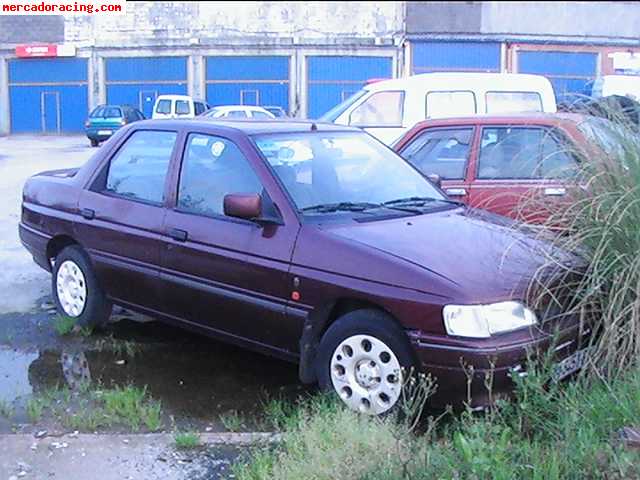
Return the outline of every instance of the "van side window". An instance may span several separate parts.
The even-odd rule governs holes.
[[[467,115],[477,113],[476,101],[475,94],[470,91],[433,91],[426,94],[426,118]]]
[[[473,127],[446,129],[441,128],[426,130],[420,134],[399,154],[426,175],[437,174],[443,179],[464,179],[466,167],[468,161],[471,143],[473,136]]]
[[[543,112],[541,95],[536,92],[510,92],[490,91],[485,94],[486,113],[502,113],[525,112]]]
[[[369,126],[374,127],[402,127],[404,99],[404,91],[382,91],[373,94],[351,112],[349,119],[349,125],[365,127]]]
[[[195,112],[196,117],[205,111],[204,104],[199,102],[195,102],[194,104]]]
[[[182,100],[177,100],[176,103],[176,114],[179,115],[186,115],[190,114],[190,106],[188,101]]]
[[[156,109],[156,113],[163,114],[170,114],[171,112],[171,100],[165,99],[163,99],[158,102]]]

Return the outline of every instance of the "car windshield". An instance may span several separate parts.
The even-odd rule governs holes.
[[[415,208],[434,204],[451,203],[414,168],[391,150],[364,132],[327,132],[311,131],[303,133],[271,134],[258,135],[254,137],[256,144],[291,197],[299,211],[312,214],[334,211],[361,211],[374,208],[408,209],[415,212]]]
[[[369,91],[362,89],[355,93],[339,104],[334,107],[319,118],[319,121],[328,122],[332,123],[347,109],[354,103]]]

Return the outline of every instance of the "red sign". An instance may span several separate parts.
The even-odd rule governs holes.
[[[18,45],[15,50],[17,57],[21,58],[42,57],[54,57],[58,56],[57,48],[58,46],[54,44],[45,44],[43,45]]]

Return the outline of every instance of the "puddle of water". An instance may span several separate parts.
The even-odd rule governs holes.
[[[153,322],[142,324],[125,321],[115,325],[109,333],[117,340],[126,339],[136,352],[131,358],[122,347],[119,352],[108,346],[114,339],[107,337],[89,337],[87,345],[56,349],[42,349],[34,353],[0,347],[0,400],[24,403],[28,396],[59,386],[77,388],[80,383],[88,381],[94,386],[107,387],[133,385],[146,389],[153,398],[161,401],[166,418],[173,418],[177,426],[201,427],[210,426],[217,430],[223,430],[219,415],[236,410],[244,420],[247,428],[255,426],[262,415],[264,403],[271,398],[293,400],[307,391],[299,382],[295,365],[201,337],[196,337]],[[100,351],[94,348],[103,338],[105,346]]]

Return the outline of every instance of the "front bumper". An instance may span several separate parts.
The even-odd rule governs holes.
[[[458,340],[425,334],[421,332],[410,332],[409,336],[423,371],[433,377],[437,385],[437,391],[431,399],[431,404],[436,407],[444,407],[448,405],[459,407],[466,403],[473,408],[489,407],[496,399],[508,397],[512,394],[514,386],[513,375],[527,375],[527,362],[548,352],[554,362],[561,361],[580,349],[586,347],[589,341],[590,329],[575,322],[568,321],[552,332],[534,328],[497,336],[482,342],[465,340]]]
[[[120,127],[111,127],[93,128],[93,127],[85,130],[87,137],[91,140],[99,141],[103,141],[107,140],[113,136],[117,131]],[[107,134],[106,132],[112,132]]]

